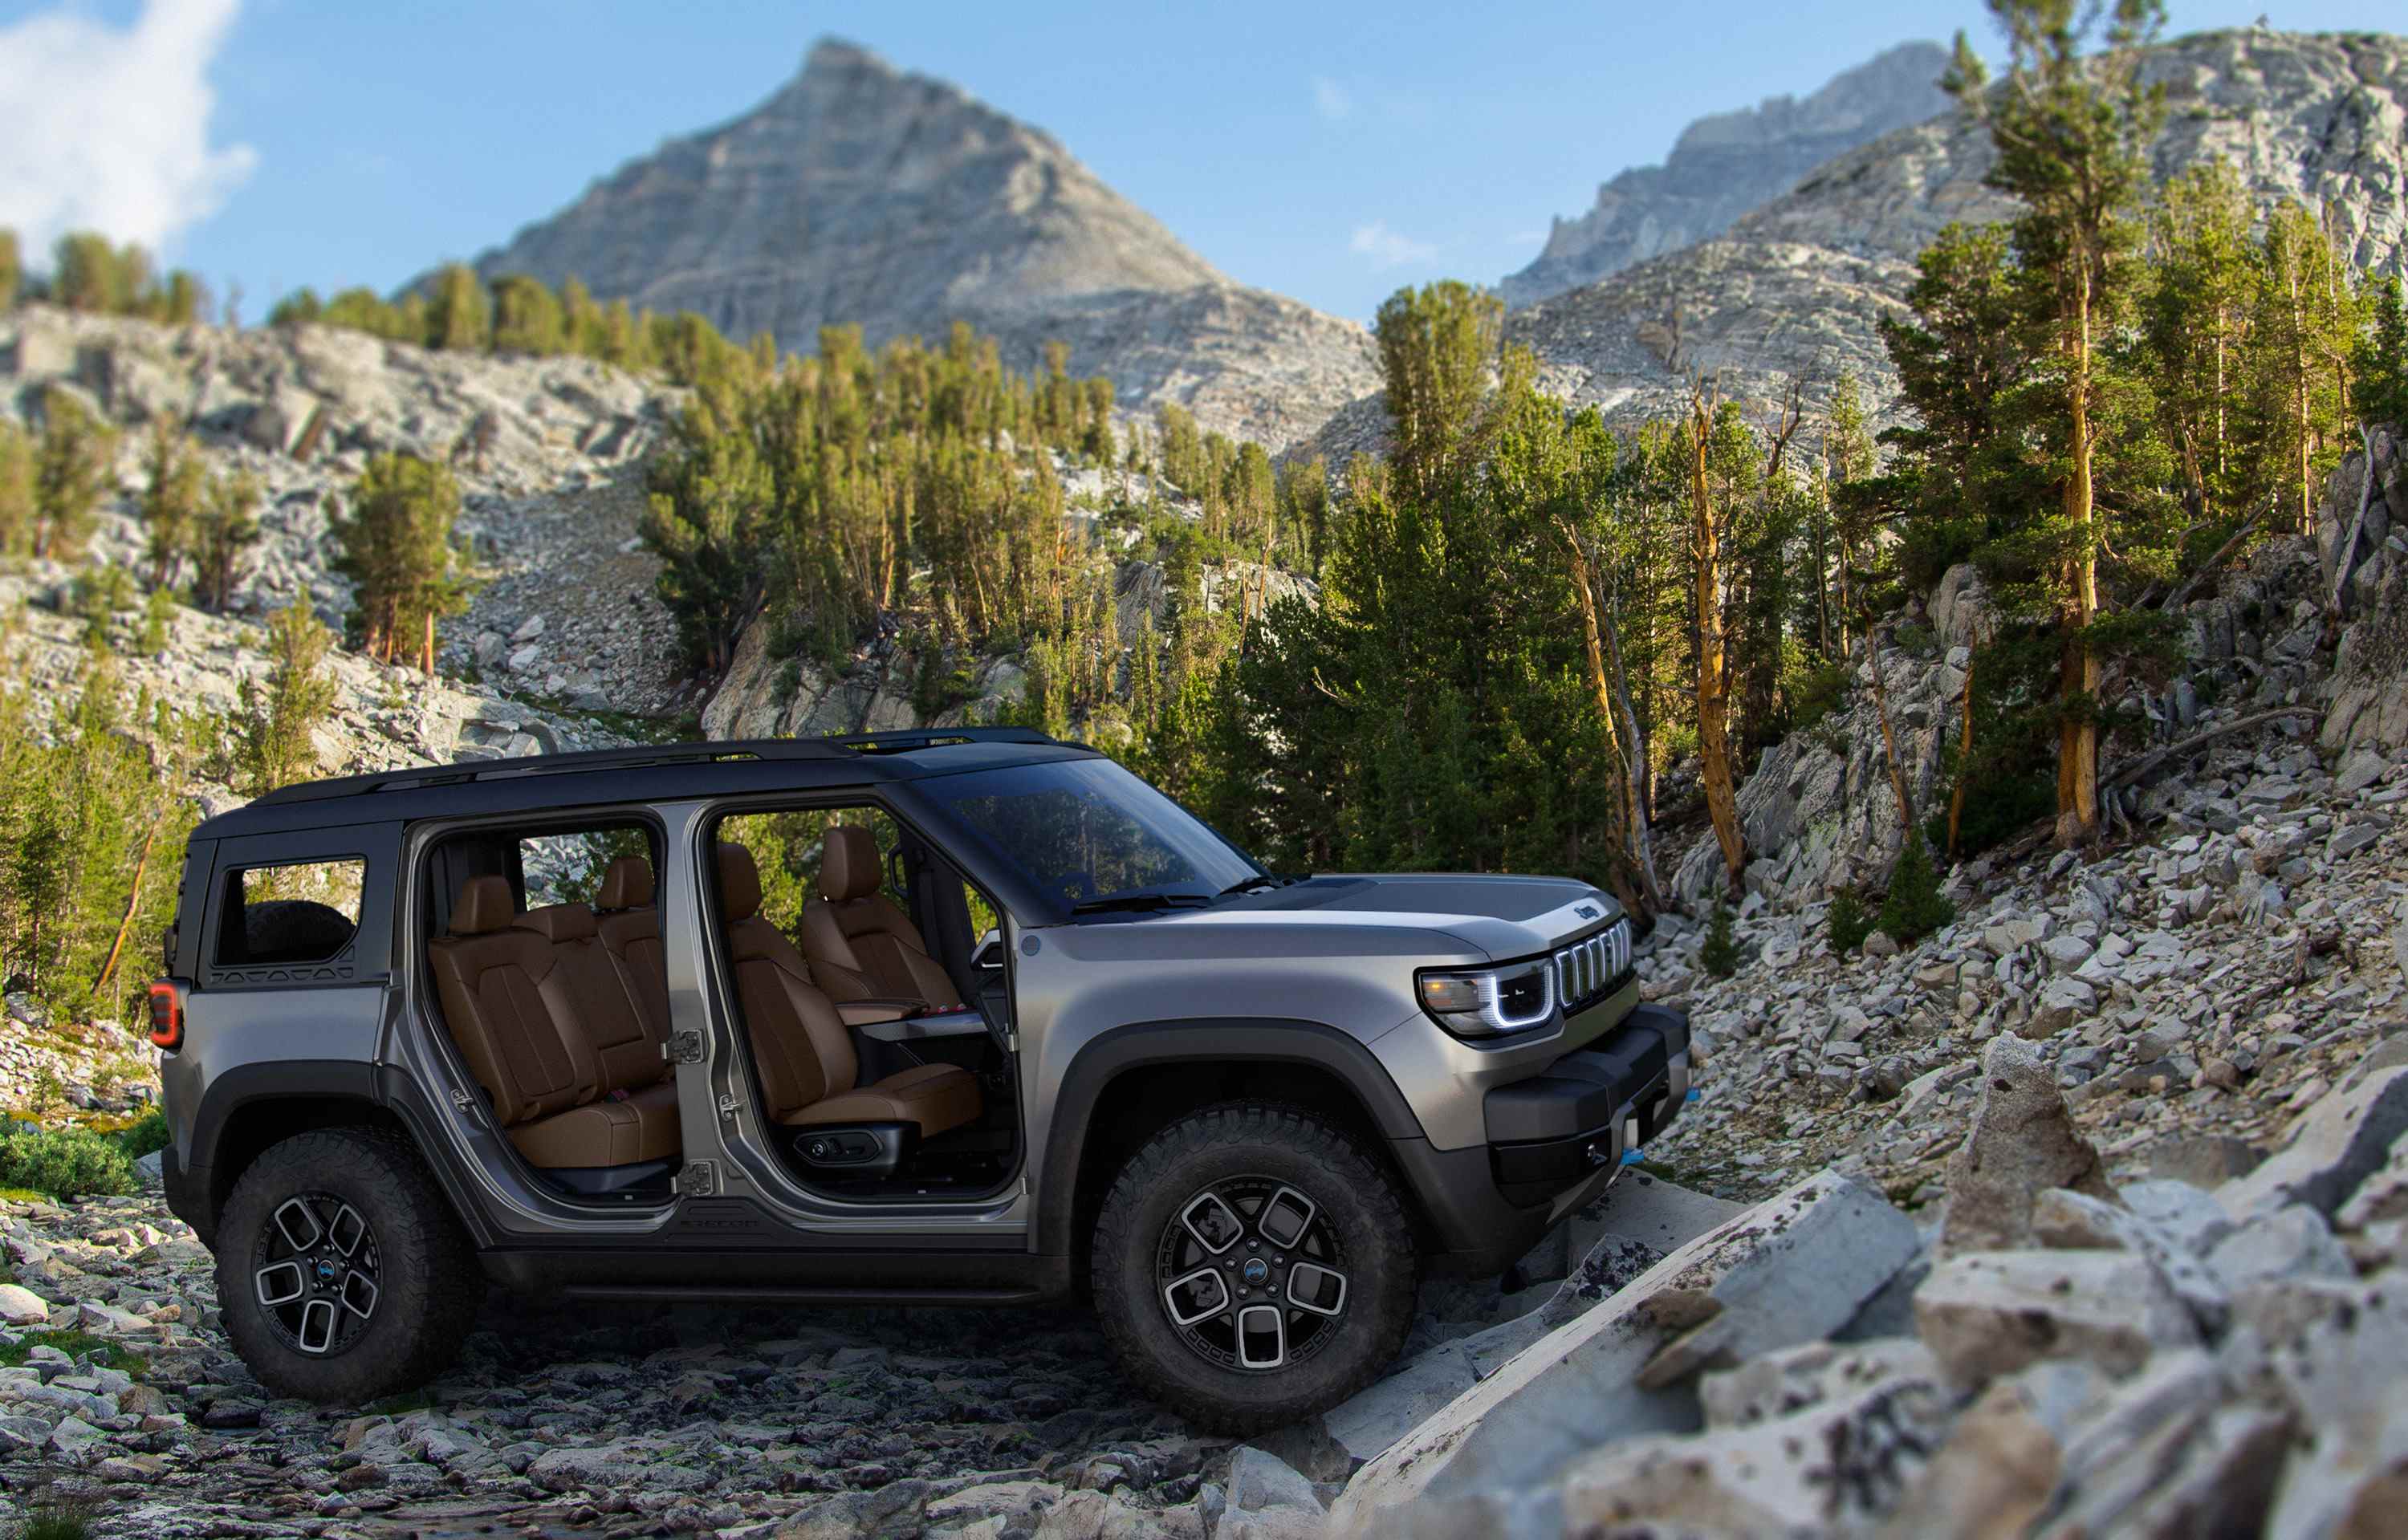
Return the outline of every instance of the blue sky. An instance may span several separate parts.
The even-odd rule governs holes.
[[[156,243],[219,290],[238,282],[250,319],[294,285],[389,287],[437,259],[470,255],[571,199],[594,178],[670,136],[738,115],[792,76],[815,36],[844,36],[1051,131],[1103,178],[1230,276],[1359,320],[1399,284],[1449,275],[1490,282],[1535,255],[1552,215],[1578,213],[1615,170],[1659,160],[1686,121],[1780,93],[1802,93],[1897,40],[1988,29],[1979,0],[1694,0],[1683,5],[1261,4],[1247,0],[1181,8],[1084,3],[773,4],[759,0],[370,4],[341,0],[122,0],[36,4],[0,0],[0,225],[97,224]],[[2307,31],[2400,27],[2400,0],[2172,0],[2172,31],[2247,23],[2267,7],[2275,24]]]

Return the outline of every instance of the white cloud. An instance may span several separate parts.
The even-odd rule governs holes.
[[[1369,258],[1373,266],[1382,269],[1433,261],[1438,254],[1436,245],[1409,237],[1387,227],[1383,221],[1374,221],[1355,228],[1350,241],[1350,250]]]
[[[208,127],[215,98],[206,75],[235,18],[239,0],[149,0],[139,19],[122,31],[70,8],[36,15],[0,30],[0,225],[16,229],[29,260],[41,262],[54,238],[69,230],[93,229],[159,250],[191,224],[210,215],[251,172],[257,156],[248,144],[208,145]]]
[[[1352,112],[1354,105],[1351,94],[1338,82],[1326,77],[1316,76],[1311,80],[1314,111],[1323,119],[1333,121],[1346,119]]]

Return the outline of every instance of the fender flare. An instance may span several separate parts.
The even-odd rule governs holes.
[[[1382,1136],[1391,1141],[1424,1139],[1422,1125],[1387,1071],[1361,1041],[1330,1026],[1310,1020],[1257,1018],[1197,1018],[1131,1023],[1101,1033],[1082,1047],[1059,1081],[1046,1141],[1042,1188],[1034,1239],[1039,1255],[1073,1255],[1072,1233],[1080,1170],[1095,1109],[1111,1082],[1127,1071],[1167,1063],[1229,1061],[1308,1064],[1330,1073],[1354,1092]]]
[[[169,1193],[171,1207],[207,1239],[214,1233],[218,1218],[217,1166],[226,1130],[247,1109],[269,1102],[351,1103],[397,1119],[455,1213],[479,1246],[490,1243],[480,1215],[448,1160],[426,1138],[431,1124],[423,1099],[406,1078],[360,1060],[279,1060],[236,1064],[213,1076],[194,1117],[191,1140],[192,1162],[179,1173]]]

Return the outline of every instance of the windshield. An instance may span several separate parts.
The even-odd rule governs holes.
[[[1265,874],[1253,861],[1169,799],[1113,762],[1097,759],[1065,761],[932,777],[919,782],[915,789],[943,808],[1035,887],[1068,910],[1152,897],[1210,899]]]

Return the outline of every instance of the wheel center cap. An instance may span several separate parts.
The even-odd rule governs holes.
[[[1268,1280],[1270,1272],[1269,1265],[1260,1258],[1253,1258],[1246,1261],[1241,1270],[1241,1276],[1248,1286],[1260,1286]]]
[[[320,1259],[316,1264],[316,1272],[321,1281],[330,1281],[337,1276],[337,1268],[330,1259]]]

